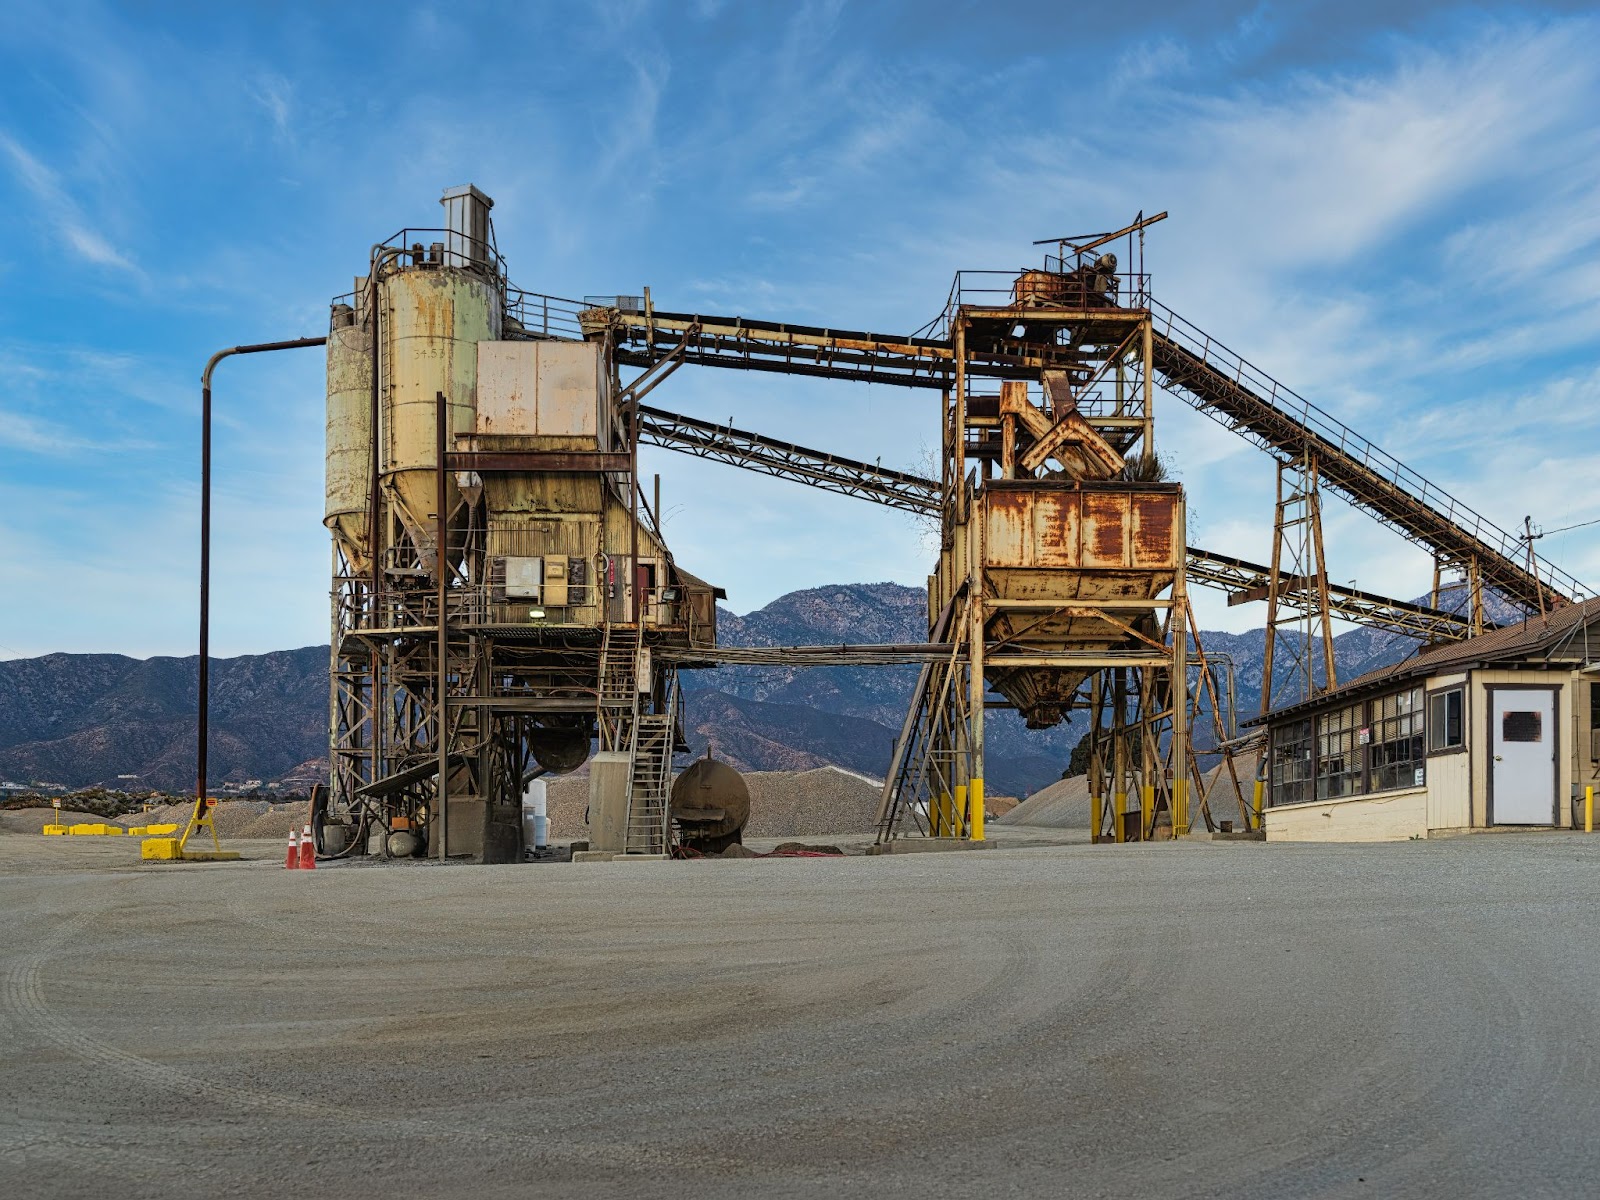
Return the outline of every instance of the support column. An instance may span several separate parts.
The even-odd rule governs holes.
[[[1120,843],[1126,840],[1125,818],[1126,814],[1128,758],[1127,752],[1126,701],[1126,668],[1117,667],[1113,669],[1112,686],[1112,800],[1113,840]]]
[[[969,654],[969,681],[970,775],[967,792],[966,836],[975,841],[985,841],[984,818],[984,755],[985,637],[986,609],[984,593],[984,533],[983,505],[975,498],[969,510],[968,546],[971,557],[969,602],[972,614]]]
[[[1104,671],[1100,670],[1094,675],[1091,682],[1091,728],[1089,734],[1090,749],[1087,780],[1090,799],[1091,821],[1091,843],[1097,843],[1102,839],[1104,790],[1102,745],[1103,729],[1102,725],[1104,690]]]
[[[1180,555],[1174,582],[1170,622],[1173,657],[1170,686],[1172,710],[1172,756],[1174,765],[1172,787],[1172,834],[1175,839],[1189,831],[1187,779],[1189,755],[1189,706],[1187,672],[1188,662],[1186,621],[1187,601],[1185,556]],[[1185,505],[1180,502],[1178,528],[1187,528],[1184,521]]]

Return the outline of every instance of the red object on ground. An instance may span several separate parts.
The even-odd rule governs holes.
[[[315,869],[315,847],[310,824],[304,826],[300,841],[299,869]]]
[[[299,865],[299,852],[296,832],[291,829],[288,840],[287,855],[285,865],[285,869],[297,869]]]

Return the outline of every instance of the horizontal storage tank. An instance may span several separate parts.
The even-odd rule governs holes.
[[[738,771],[707,756],[695,761],[676,778],[671,791],[670,816],[678,825],[681,839],[685,844],[705,852],[719,852],[740,839],[750,813],[750,799],[747,785]]]
[[[356,310],[344,303],[334,305],[327,349],[325,524],[338,539],[351,566],[359,573],[368,569],[367,529],[370,501],[371,438],[372,336],[370,328],[358,324]]]

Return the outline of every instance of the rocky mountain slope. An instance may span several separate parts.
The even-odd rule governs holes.
[[[137,774],[136,786],[174,790],[192,788],[196,659],[55,654],[0,663],[0,780],[83,787]],[[804,770],[831,763],[875,776],[885,772],[918,670],[913,667],[729,667],[685,674],[686,734],[696,750],[709,746],[743,770]],[[308,648],[213,662],[211,782],[314,778],[325,748],[327,647]],[[925,635],[925,595],[920,589],[880,583],[833,585],[789,594],[750,614],[719,613],[721,641],[734,645],[885,643],[918,641]],[[989,791],[1024,796],[1057,779],[1083,729],[1082,717],[1051,731],[1028,731],[1014,714],[994,710],[988,720]],[[1235,667],[1238,712],[1258,711],[1265,638],[1260,629],[1242,634],[1202,633],[1207,652],[1229,655]],[[1337,668],[1344,679],[1410,654],[1413,642],[1359,628],[1335,639]]]

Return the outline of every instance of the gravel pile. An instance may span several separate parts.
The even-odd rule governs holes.
[[[1087,776],[1074,776],[1057,782],[1037,792],[995,820],[997,824],[1027,827],[1088,830],[1091,825]]]
[[[1066,829],[1089,829],[1091,824],[1087,776],[1073,776],[1042,789],[996,820],[998,824]],[[1242,821],[1233,784],[1224,764],[1219,764],[1204,775],[1213,821],[1233,820],[1237,829]],[[1236,757],[1235,767],[1247,805],[1251,802],[1253,782],[1259,756],[1253,754]],[[1190,804],[1195,827],[1203,828],[1204,824],[1196,805]]]
[[[751,797],[751,817],[745,833],[752,837],[790,837],[871,832],[874,828],[881,795],[881,787],[850,773],[827,766],[803,772],[759,772],[744,775]]]
[[[310,819],[310,801],[295,802],[266,805],[264,811],[245,824],[236,836],[243,838],[285,840],[291,830],[300,830]]]
[[[58,814],[60,823],[70,825],[76,823],[95,823],[104,821],[103,817],[75,810],[63,809],[58,812],[51,807],[6,810],[0,811],[0,833],[7,833],[40,835],[44,825],[55,823]]]
[[[826,767],[800,772],[747,772],[743,776],[751,796],[751,820],[744,833],[752,837],[805,837],[826,834],[866,833],[873,831],[881,792],[880,785],[841,769]],[[550,822],[550,837],[555,840],[582,839],[589,833],[583,817],[588,803],[588,777],[586,773],[549,780],[547,792],[547,812]]]

